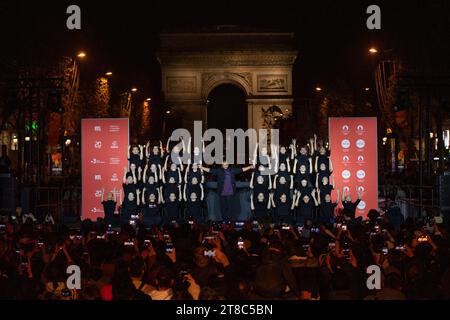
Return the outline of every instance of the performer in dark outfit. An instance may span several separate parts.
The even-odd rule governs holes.
[[[145,152],[147,160],[147,165],[150,166],[153,164],[156,165],[160,172],[162,170],[162,166],[164,158],[164,152],[161,141],[159,141],[159,148],[156,144],[152,147],[152,151],[150,153],[150,141],[147,143]]]
[[[181,193],[180,189],[177,193],[175,190],[168,190],[166,191],[165,192],[165,198],[163,199],[165,215],[164,219],[166,220],[165,222],[167,223],[173,220],[177,220],[179,217],[180,209]]]
[[[352,199],[350,193],[344,194],[344,191],[342,195],[343,199],[342,202],[343,208],[343,212],[347,214],[346,219],[347,219],[351,220],[355,218],[356,209],[359,204],[361,201],[363,193],[357,189],[357,193],[358,197],[356,201],[352,203]]]
[[[292,200],[290,193],[284,192],[277,189],[275,193],[271,194],[271,198],[272,206],[274,209],[274,221],[278,223],[292,223],[292,213],[294,209],[295,204]]]
[[[204,192],[203,185],[198,182],[197,177],[193,177],[190,184],[185,184],[184,189],[184,199],[186,203],[186,213],[188,218],[192,218],[196,220],[201,222],[203,221],[202,212],[202,206],[204,198]]]
[[[221,211],[222,215],[222,219],[225,221],[229,221],[231,219],[235,219],[232,210],[232,205],[233,197],[236,192],[236,188],[235,177],[236,175],[254,168],[254,165],[242,168],[230,168],[227,162],[224,161],[221,168],[212,169],[202,166],[199,167],[204,171],[212,174],[216,176],[217,178],[218,187],[217,191],[220,198]]]
[[[167,166],[173,163],[174,165],[175,163],[176,167],[182,171],[184,170],[183,161],[182,163],[183,152],[185,152],[185,144],[183,139],[181,139],[182,144],[182,148],[181,148],[177,145],[175,145],[171,151],[170,153],[169,151],[170,137],[167,141],[166,148],[168,154],[166,157],[163,169],[163,172],[167,170]]]
[[[261,192],[255,193],[256,197],[252,192],[251,196],[251,208],[253,212],[253,215],[254,219],[258,220],[262,220],[267,218],[268,217],[271,204],[268,191],[267,193],[262,191]]]
[[[323,201],[321,200],[320,199],[319,208],[320,216],[319,218],[322,222],[327,223],[333,223],[334,221],[334,213],[337,206],[340,201],[340,192],[338,188],[337,191],[337,199],[334,203],[333,201],[332,203],[331,194],[327,194],[323,197]],[[319,199],[322,198],[320,194]]]
[[[276,165],[275,172],[278,172],[279,168],[283,163],[285,167],[287,172],[291,172],[290,157],[285,146],[281,146],[279,149],[278,156],[276,160]],[[274,153],[277,153],[277,148],[274,148]]]
[[[331,195],[331,193],[334,188],[334,181],[331,185],[328,176],[323,176],[321,180],[319,180],[318,190],[319,192],[319,203],[324,201],[324,197],[327,195]]]
[[[134,225],[136,222],[138,214],[139,199],[139,195],[140,191],[136,189],[136,196],[135,193],[131,192],[125,194],[125,198],[121,204],[121,215],[120,219],[121,225],[124,225],[129,224]]]
[[[316,172],[323,171],[333,172],[333,168],[331,158],[327,155],[326,150],[323,146],[319,148],[319,153],[315,160],[315,170]],[[323,170],[318,170],[323,163],[325,165],[325,169]]]
[[[195,177],[199,183],[203,184],[204,182],[204,176],[202,171],[197,163],[192,163],[192,165],[189,163],[186,168],[184,180],[185,183],[188,184],[192,183],[192,179]],[[189,168],[192,167],[192,169]]]
[[[101,202],[103,206],[104,210],[104,215],[105,213],[104,219],[107,224],[112,224],[114,219],[114,214],[116,210],[117,205],[117,201],[116,190],[114,187],[113,192],[108,192],[107,199],[105,202],[104,197],[105,191],[106,190],[102,189]]]
[[[160,199],[159,190],[155,188],[154,190],[145,192],[144,193],[147,194],[147,197],[143,194],[142,200],[143,208],[142,213],[143,211],[143,219],[145,227],[148,228],[159,225],[161,221],[160,210]]]
[[[135,168],[142,168],[143,166],[143,146],[139,145],[140,146],[133,146],[132,148],[131,144],[128,148],[127,154],[127,158],[129,162],[130,168],[132,163],[133,164],[137,167]],[[131,148],[131,152],[130,154],[130,150]]]
[[[303,224],[305,220],[309,219],[313,219],[314,221],[314,214],[315,208],[318,204],[317,200],[315,197],[315,190],[310,194],[312,195],[305,194],[303,195],[297,194],[295,206],[298,208],[297,211],[297,221],[302,224]]]

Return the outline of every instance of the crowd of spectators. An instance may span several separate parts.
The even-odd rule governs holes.
[[[450,274],[448,233],[439,219],[435,220],[432,216],[416,221],[409,219],[403,221],[389,211],[380,215],[378,211],[371,210],[366,220],[355,219],[343,212],[334,217],[331,222],[317,223],[307,220],[302,225],[251,221],[243,222],[201,223],[191,220],[174,220],[161,227],[146,228],[141,218],[135,225],[123,225],[120,229],[111,227],[101,219],[96,221],[84,220],[77,229],[58,224],[54,220],[39,221],[30,217],[20,217],[20,210],[15,215],[3,217],[0,227],[0,299],[77,300],[208,300],[232,299],[241,300],[292,300],[413,299],[450,299]],[[367,266],[378,265],[381,269],[381,290],[370,290],[367,286]],[[71,289],[67,282],[69,265],[78,265],[81,271],[81,289]]]

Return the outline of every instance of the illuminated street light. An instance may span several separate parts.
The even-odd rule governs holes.
[[[79,52],[77,55],[77,57],[82,59],[86,57],[86,53],[84,52]]]
[[[147,98],[146,101],[151,101],[152,99],[151,98]]]
[[[107,76],[111,76],[113,73],[110,71],[109,71],[104,74]]]
[[[365,91],[370,91],[370,89],[371,88],[367,87],[366,86]]]
[[[378,52],[378,50],[374,47],[372,47],[369,49],[369,53],[372,54],[377,54]]]
[[[322,90],[322,88],[321,87],[317,87],[314,89],[318,92],[321,92]]]
[[[132,88],[131,91],[133,92],[137,92],[137,88]]]
[[[28,136],[26,136],[25,139],[25,141],[29,141],[32,139]]]
[[[170,110],[166,110],[166,114],[170,114],[172,112]]]

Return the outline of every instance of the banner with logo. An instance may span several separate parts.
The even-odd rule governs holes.
[[[365,218],[370,209],[378,209],[378,171],[377,148],[377,120],[375,117],[361,118],[347,117],[349,118],[329,118],[329,139],[335,184],[341,191],[345,190],[350,193],[353,202],[357,200],[357,190],[361,190],[363,194],[362,200],[356,210],[356,216],[362,216]]]
[[[104,118],[98,118],[96,119],[82,119],[82,131],[81,135],[82,141],[82,219],[90,218],[91,220],[95,220],[99,217],[104,218],[104,213],[101,198],[102,189],[105,188],[105,201],[107,198],[107,194],[116,188],[117,194],[117,201],[119,201],[119,193],[122,189],[123,168],[127,166],[127,150],[129,142],[129,118]]]

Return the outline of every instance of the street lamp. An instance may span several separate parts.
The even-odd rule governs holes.
[[[371,88],[367,87],[363,90],[368,91],[370,91],[370,89]]]
[[[322,88],[321,87],[317,87],[314,89],[318,92],[321,92],[322,90]]]
[[[152,99],[151,98],[147,98],[146,101],[151,101]]]
[[[374,48],[376,47],[372,47],[369,49],[369,53],[372,54],[377,54],[378,53],[378,49]]]
[[[134,87],[134,88],[131,89],[132,92],[137,92],[138,89]]]
[[[77,57],[82,59],[86,57],[86,53],[82,51],[78,53],[77,56]]]
[[[113,73],[110,71],[109,71],[104,74],[107,76],[112,76]]]

